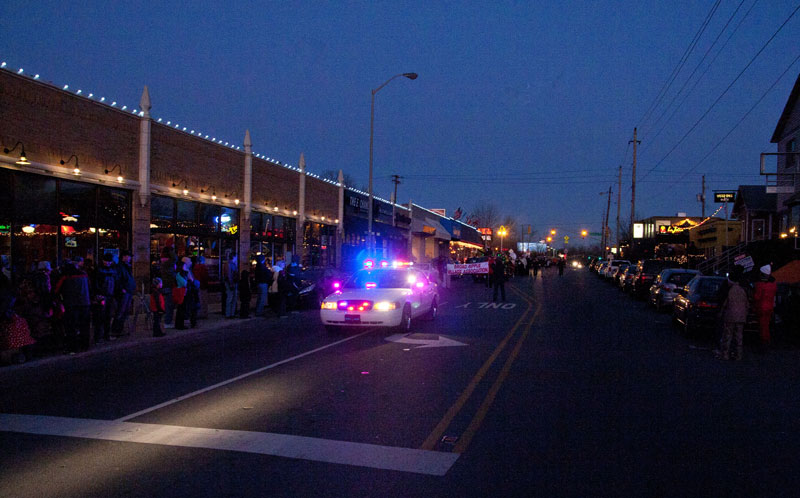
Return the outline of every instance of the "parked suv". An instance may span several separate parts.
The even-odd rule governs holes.
[[[672,269],[666,269],[661,272],[649,290],[649,302],[659,310],[666,306],[671,306],[675,298],[678,294],[678,289],[682,288],[693,278],[701,274],[698,270],[694,270],[674,268]]]
[[[631,289],[634,296],[642,298],[647,297],[651,287],[659,274],[665,269],[678,267],[676,262],[654,259],[649,259],[641,262],[638,271],[634,276]]]

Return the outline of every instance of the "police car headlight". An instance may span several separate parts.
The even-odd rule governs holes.
[[[337,303],[335,302],[328,302],[326,301],[321,303],[321,309],[334,310],[338,309],[337,308]]]
[[[396,303],[392,302],[384,301],[380,301],[382,302],[377,302],[372,308],[378,311],[387,311],[396,309]]]

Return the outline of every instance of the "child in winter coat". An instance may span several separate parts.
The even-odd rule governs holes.
[[[150,308],[152,312],[153,330],[153,337],[162,337],[166,335],[162,330],[161,325],[161,321],[165,311],[165,302],[162,290],[163,284],[161,278],[154,278],[151,285],[150,302]]]

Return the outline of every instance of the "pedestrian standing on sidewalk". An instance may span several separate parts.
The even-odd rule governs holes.
[[[501,292],[501,298],[504,303],[506,299],[504,284],[505,280],[505,265],[501,254],[498,254],[494,261],[492,270],[493,286],[493,302],[497,302],[498,292],[498,288]]]
[[[203,319],[208,318],[208,296],[209,274],[207,265],[205,263],[205,257],[201,255],[192,257],[192,271],[195,279],[199,284],[199,301],[198,318]]]
[[[770,325],[775,305],[775,298],[777,291],[777,287],[774,277],[771,276],[771,267],[768,263],[760,268],[760,279],[755,285],[754,302],[754,306],[758,319],[760,335],[760,343],[762,350],[767,348],[771,345]]]
[[[225,287],[226,295],[225,318],[234,318],[236,314],[236,309],[238,297],[238,288],[239,274],[237,256],[231,253],[228,253],[227,261],[223,264],[223,283]]]
[[[257,257],[257,261],[254,272],[254,278],[257,294],[257,301],[255,313],[256,316],[264,316],[265,312],[265,307],[268,306],[268,300],[269,288],[273,281],[273,276],[271,268],[266,264],[264,256],[262,255]]]
[[[238,289],[240,301],[240,318],[249,318],[250,309],[250,305],[252,297],[252,291],[249,272],[248,270],[242,270],[238,284]]]
[[[560,257],[557,264],[558,268],[558,276],[563,277],[565,265],[566,265],[565,258],[561,257]]]
[[[162,288],[162,280],[159,278],[154,278],[151,285],[150,300],[150,308],[152,312],[152,325],[153,337],[162,337],[166,335],[162,330],[161,326],[161,322],[165,309],[165,303],[164,296],[161,290]]]
[[[728,282],[729,286],[727,296],[722,305],[720,311],[723,322],[723,332],[720,349],[715,352],[719,358],[726,360],[731,359],[730,349],[732,340],[736,340],[736,351],[735,360],[741,360],[743,353],[743,329],[747,318],[748,306],[748,299],[746,291],[739,285],[740,275],[730,275]]]
[[[86,273],[82,268],[84,258],[76,257],[64,265],[62,274],[54,289],[54,295],[60,295],[65,310],[63,322],[64,326],[66,352],[73,354],[80,350],[88,350],[91,341],[90,334],[90,300],[89,279]]]
[[[162,253],[160,268],[160,273],[163,284],[162,291],[165,301],[164,328],[166,329],[174,327],[173,323],[175,307],[172,298],[172,289],[177,286],[176,275],[177,255],[172,247],[166,247]]]
[[[111,335],[111,326],[112,320],[115,315],[116,305],[115,297],[118,286],[118,276],[116,268],[113,267],[113,254],[107,253],[102,256],[102,262],[95,272],[93,294],[94,321],[95,329],[94,342],[98,343],[112,340]]]
[[[128,251],[122,251],[121,259],[117,267],[117,273],[118,285],[116,293],[116,312],[112,327],[112,333],[116,335],[123,335],[125,323],[129,313],[133,295],[136,293],[136,283],[132,273],[132,254]]]

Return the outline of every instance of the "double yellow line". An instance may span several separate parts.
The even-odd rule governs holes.
[[[494,401],[522,347],[541,308],[541,304],[537,304],[535,312],[531,314],[534,305],[534,301],[513,286],[509,285],[510,289],[522,298],[528,305],[525,311],[508,333],[475,375],[461,395],[449,409],[444,416],[426,439],[420,448],[426,450],[433,450],[453,420],[457,416],[496,360],[511,340],[520,327],[525,324],[523,331],[495,381],[480,406],[467,428],[461,435],[453,450],[457,453],[464,453],[477,432]]]

